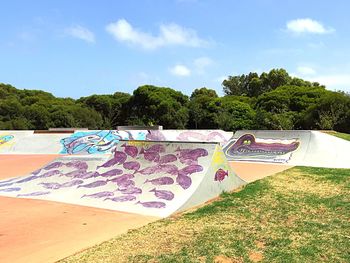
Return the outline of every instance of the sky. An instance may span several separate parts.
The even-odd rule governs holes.
[[[9,84],[22,89],[38,89],[50,92],[56,96],[77,98],[94,94],[112,94],[117,91],[131,93],[140,85],[149,84],[172,88],[190,95],[194,89],[202,87],[213,88],[222,96],[222,81],[229,75],[246,74],[250,72],[266,72],[273,68],[285,68],[291,75],[325,84],[329,90],[342,90],[350,92],[350,1],[304,0],[151,0],[102,0],[98,1],[86,0],[41,0],[25,1],[1,1],[0,32],[0,82]]]

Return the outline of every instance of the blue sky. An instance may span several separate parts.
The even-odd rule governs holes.
[[[147,84],[172,87],[189,95],[196,88],[205,86],[216,90],[222,95],[221,81],[227,76],[247,73],[254,70],[259,73],[275,68],[285,68],[290,74],[325,84],[332,90],[338,89],[350,92],[350,1],[257,0],[253,1],[216,0],[172,0],[86,1],[79,0],[71,1],[62,0],[48,1],[19,1],[14,0],[1,2],[0,31],[0,82],[11,84],[19,88],[40,89],[50,92],[57,96],[74,98],[94,94],[109,94],[119,91],[130,93],[140,85]]]

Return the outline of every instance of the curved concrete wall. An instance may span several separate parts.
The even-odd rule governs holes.
[[[0,195],[16,197],[42,199],[109,209],[163,217],[167,216],[175,212],[203,203],[208,200],[219,195],[223,191],[230,191],[245,183],[232,172],[219,145],[208,143],[180,143],[137,141],[120,142],[113,150],[111,154],[107,154],[84,156],[66,156],[59,158],[38,170],[27,176],[0,181]]]
[[[341,168],[350,168],[350,142],[318,131],[275,131],[246,130],[242,131],[237,131],[234,136],[223,148],[228,160],[258,162],[264,162],[278,164],[283,164],[320,167]]]
[[[34,134],[33,131],[4,131],[0,132],[0,153],[7,154],[77,154],[81,155],[88,154],[99,154],[110,153],[113,148],[121,139],[126,140],[144,140],[167,141],[187,141],[210,142],[217,142],[224,144],[231,138],[233,133],[219,130],[141,130],[122,131],[112,130],[104,130],[88,131],[84,130],[82,131],[77,131],[73,134],[69,135],[65,134]]]

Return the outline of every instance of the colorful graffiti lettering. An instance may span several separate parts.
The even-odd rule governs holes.
[[[111,130],[107,131],[101,130],[103,131],[83,132],[75,132],[72,136],[62,139],[60,143],[64,146],[60,154],[93,154],[104,153],[108,152],[122,139],[127,140],[134,139],[132,134],[127,131],[123,131]],[[138,132],[135,139],[140,140],[145,139],[145,134],[141,132]]]
[[[289,162],[292,152],[298,149],[300,143],[295,139],[285,140],[259,139],[259,143],[256,139],[253,134],[245,134],[236,140],[233,140],[225,149],[225,153],[228,158],[232,158],[234,160],[243,160],[260,161],[283,162]]]
[[[12,135],[0,135],[0,146],[3,145],[4,145],[13,139],[15,137]]]

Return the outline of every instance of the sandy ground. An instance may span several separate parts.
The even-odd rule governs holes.
[[[109,239],[125,232],[129,229],[140,227],[159,218],[128,213],[74,205],[48,201],[17,198],[0,197],[0,262],[7,262],[12,263],[23,262],[28,263],[53,262],[75,253],[86,248]],[[0,179],[28,174],[57,158],[60,155],[0,155]],[[237,162],[231,162],[230,164],[234,170],[240,177],[248,182],[254,181],[284,170],[292,166]]]
[[[238,176],[247,182],[252,182],[263,178],[272,175],[290,168],[294,166],[279,164],[258,163],[254,162],[243,162],[231,161],[229,163],[231,167]]]
[[[91,246],[109,239],[119,234],[125,233],[129,229],[140,227],[159,218],[94,208],[40,200],[16,198],[0,197],[0,263],[15,263],[19,262],[32,263],[47,263],[56,261]],[[3,179],[16,176],[26,175],[45,165],[61,155],[0,155],[0,179]]]
[[[56,158],[63,155],[53,155],[55,154],[49,155],[10,155],[0,154],[0,180],[11,177],[26,175],[34,171],[55,159]]]
[[[119,234],[127,232],[128,229],[140,227],[159,218],[87,207],[65,204],[61,203],[38,200],[15,198],[0,197],[0,262],[5,263],[29,262],[41,263],[39,262],[47,263],[56,261],[93,245],[109,239]]]

